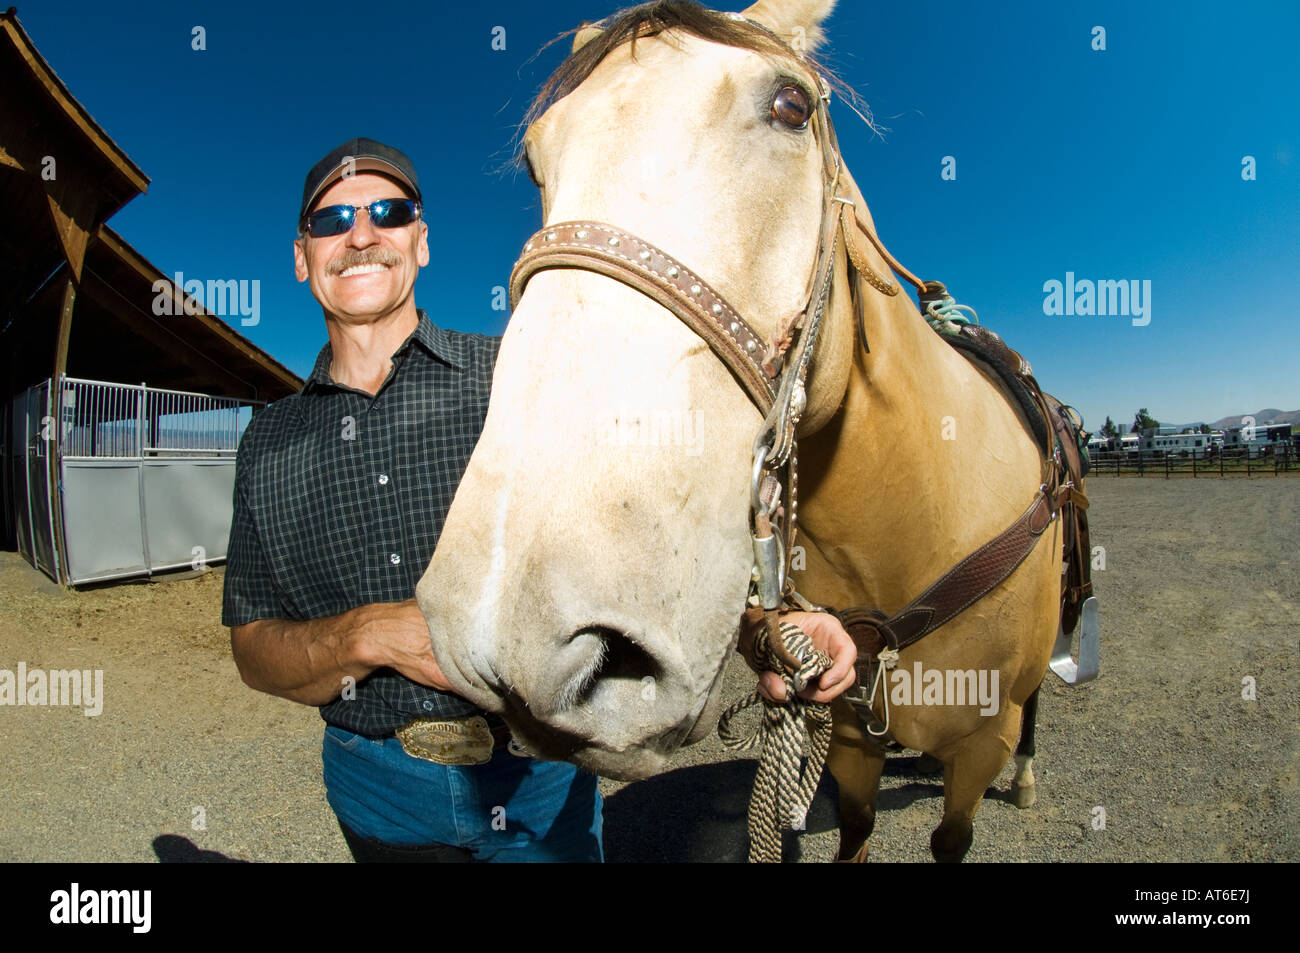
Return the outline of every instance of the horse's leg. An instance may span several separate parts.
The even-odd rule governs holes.
[[[1034,692],[1028,698],[1023,708],[1020,740],[1015,752],[1016,772],[1012,783],[1011,794],[1012,803],[1018,808],[1024,809],[1034,804],[1036,799],[1036,782],[1032,769],[1032,764],[1035,753],[1035,737],[1036,717],[1039,688],[1035,688]]]
[[[885,762],[885,752],[881,745],[864,732],[852,705],[838,697],[832,704],[833,728],[826,763],[837,782],[839,790],[840,842],[837,860],[862,862],[866,860],[868,841],[874,827],[878,786]]]
[[[989,785],[1006,764],[1019,723],[1020,710],[1011,709],[990,718],[991,723],[963,739],[952,749],[939,755],[945,764],[944,798],[945,802],[943,818],[931,837],[931,852],[937,862],[960,862],[968,851],[973,839],[973,818]]]

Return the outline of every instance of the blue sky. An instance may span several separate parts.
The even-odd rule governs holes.
[[[875,135],[840,104],[832,107],[844,153],[887,245],[914,273],[941,281],[1032,362],[1040,384],[1080,409],[1092,430],[1109,414],[1125,426],[1142,405],[1163,422],[1181,423],[1270,408],[1300,409],[1299,349],[1292,319],[1300,291],[1300,5],[1291,0],[1213,3],[1011,2],[984,5],[941,0],[891,4],[844,0],[827,25],[829,62],[869,103],[884,135]],[[501,170],[526,104],[568,47],[535,52],[558,33],[626,5],[606,0],[560,0],[444,5],[396,0],[369,8],[352,2],[283,3],[93,2],[19,3],[19,18],[42,54],[90,113],[153,180],[150,189],[110,223],[163,271],[198,278],[261,280],[261,322],[239,331],[303,376],[325,338],[319,307],[292,275],[291,242],[304,173],[328,149],[357,134],[393,143],[413,158],[430,208],[432,261],[417,283],[416,299],[439,325],[500,334],[508,317],[491,304],[524,240],[540,223],[540,203],[526,175]],[[1138,327],[1126,316],[1044,315],[1045,281],[1077,279],[1151,281],[1150,324]],[[943,156],[956,158],[956,180],[940,178]],[[190,48],[195,25],[206,30],[206,51]],[[1256,180],[1242,180],[1244,156],[1255,157]],[[505,28],[506,50],[492,50],[493,27]],[[1092,50],[1095,26],[1105,27],[1106,50]]]

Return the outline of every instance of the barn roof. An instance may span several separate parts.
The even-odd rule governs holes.
[[[183,316],[155,316],[153,282],[171,279],[104,223],[124,205],[147,190],[150,179],[91,117],[36,49],[11,7],[0,16],[0,138],[0,349],[7,352],[3,367],[4,398],[40,380],[61,374],[272,401],[300,389],[301,379],[222,320],[195,305]]]

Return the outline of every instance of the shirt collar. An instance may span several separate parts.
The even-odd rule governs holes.
[[[398,348],[399,352],[408,347],[411,341],[418,343],[432,356],[457,370],[465,370],[467,363],[463,343],[453,338],[450,332],[433,324],[423,309],[417,309],[418,321],[415,332]],[[332,346],[327,342],[320,351],[312,371],[304,384],[303,393],[315,387],[338,387],[337,383],[331,379],[329,370],[332,362]]]

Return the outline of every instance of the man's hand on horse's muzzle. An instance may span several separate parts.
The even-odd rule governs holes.
[[[415,599],[409,599],[399,603],[379,604],[373,608],[381,610],[366,630],[369,655],[366,660],[376,667],[385,666],[393,669],[415,682],[444,691],[454,691],[439,668],[432,652],[429,629]]]
[[[781,615],[782,620],[795,624],[811,639],[815,647],[826,652],[832,660],[831,668],[800,692],[800,697],[813,702],[827,703],[853,686],[856,681],[856,647],[838,619],[833,614],[792,611]],[[767,700],[778,703],[786,701],[786,689],[780,677],[775,672],[763,671],[759,673],[758,691]],[[753,668],[752,650],[755,626],[762,624],[761,610],[758,614],[748,613],[742,621],[739,650]]]

